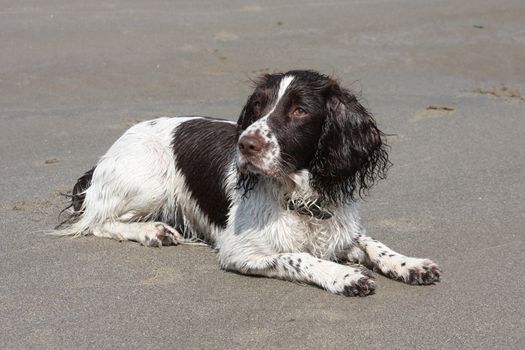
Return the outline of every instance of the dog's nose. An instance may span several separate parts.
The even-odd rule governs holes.
[[[265,147],[265,143],[262,137],[258,134],[254,133],[250,133],[242,136],[238,142],[240,151],[243,155],[248,156],[255,155],[261,151]]]

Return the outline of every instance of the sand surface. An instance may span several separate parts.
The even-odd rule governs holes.
[[[1,1],[0,19],[0,349],[161,349],[260,349],[520,349],[525,343],[525,254],[525,4],[524,0],[454,1],[221,1],[70,1]],[[251,88],[249,80],[262,73],[288,70],[294,68],[312,68],[335,76],[360,95],[390,138],[393,168],[362,205],[362,215],[370,233],[400,252],[433,259],[445,269],[441,284],[428,287],[407,286],[377,275],[378,293],[366,298],[343,298],[315,288],[277,280],[247,277],[219,270],[214,253],[209,248],[185,246],[155,249],[103,239],[53,239],[35,232],[52,228],[65,201],[57,193],[69,190],[77,177],[87,170],[127,127],[138,121],[162,115],[205,114],[235,120]]]

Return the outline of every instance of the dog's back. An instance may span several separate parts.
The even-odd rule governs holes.
[[[226,226],[229,201],[223,185],[234,158],[236,137],[236,124],[228,121],[201,117],[189,117],[167,118],[166,117],[140,123],[130,128],[117,140],[96,165],[77,180],[72,193],[72,203],[74,215],[78,216],[78,221],[62,233],[76,235],[90,234],[100,229],[101,225],[109,220],[122,220],[133,222],[152,220],[162,222],[177,228],[187,237],[212,240],[216,230]]]

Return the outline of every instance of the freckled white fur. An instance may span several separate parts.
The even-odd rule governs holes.
[[[421,272],[439,268],[431,260],[404,256],[394,251],[380,242],[369,237],[363,236],[357,239],[358,244],[366,253],[366,257],[373,266],[387,276],[408,282],[417,282],[421,284],[421,281],[410,281],[410,272],[419,270]]]
[[[277,97],[275,102],[271,109],[260,119],[248,127],[241,135],[241,136],[258,133],[263,139],[266,145],[271,145],[258,157],[260,158],[258,166],[261,170],[271,172],[278,168],[280,164],[279,161],[281,158],[281,151],[277,139],[273,133],[272,133],[268,124],[268,118],[275,110],[294,78],[293,76],[286,76],[280,81]],[[238,157],[241,158],[242,156],[239,152]]]
[[[165,117],[137,124],[124,133],[98,162],[90,186],[86,191],[80,219],[70,227],[56,233],[60,235],[80,235],[93,234],[97,236],[138,241],[146,245],[156,246],[186,242],[181,236],[191,240],[200,239],[216,245],[220,266],[229,270],[314,284],[332,292],[347,295],[366,295],[374,291],[375,283],[369,274],[349,266],[335,263],[337,259],[343,257],[369,264],[386,274],[401,278],[411,283],[415,270],[421,275],[430,269],[439,271],[436,265],[425,259],[409,258],[394,252],[382,244],[366,236],[357,211],[357,204],[353,202],[328,208],[334,216],[326,220],[300,214],[287,208],[287,199],[298,203],[308,203],[317,199],[317,194],[310,186],[310,174],[305,169],[280,179],[261,176],[256,186],[243,197],[243,191],[236,186],[239,174],[236,162],[239,158],[233,154],[223,186],[231,201],[226,228],[222,228],[213,224],[192,197],[182,172],[177,170],[173,147],[177,147],[177,139],[173,139],[174,132],[182,123],[199,117],[169,118]],[[272,137],[267,122],[268,115],[272,113],[294,78],[286,75],[280,83],[277,100],[266,116],[249,127],[245,132],[259,131]],[[265,163],[269,170],[281,155],[278,148],[266,156]],[[178,225],[183,223],[186,230],[180,233],[165,223],[174,222]]]

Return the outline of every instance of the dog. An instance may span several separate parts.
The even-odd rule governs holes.
[[[375,292],[376,284],[372,274],[364,266],[393,279],[410,284],[428,285],[440,281],[440,267],[430,260],[404,256],[367,235],[358,215],[358,202],[378,180],[384,178],[390,165],[385,134],[379,130],[373,117],[350,91],[328,76],[310,70],[296,70],[284,73],[266,74],[255,81],[255,90],[248,99],[237,122],[199,116],[160,118],[139,123],[127,130],[110,148],[94,167],[79,178],[72,191],[72,220],[69,226],[58,231],[59,235],[87,235],[139,242],[146,246],[157,247],[201,240],[215,248],[221,268],[243,274],[264,276],[315,285],[333,293],[348,296],[365,296]]]

